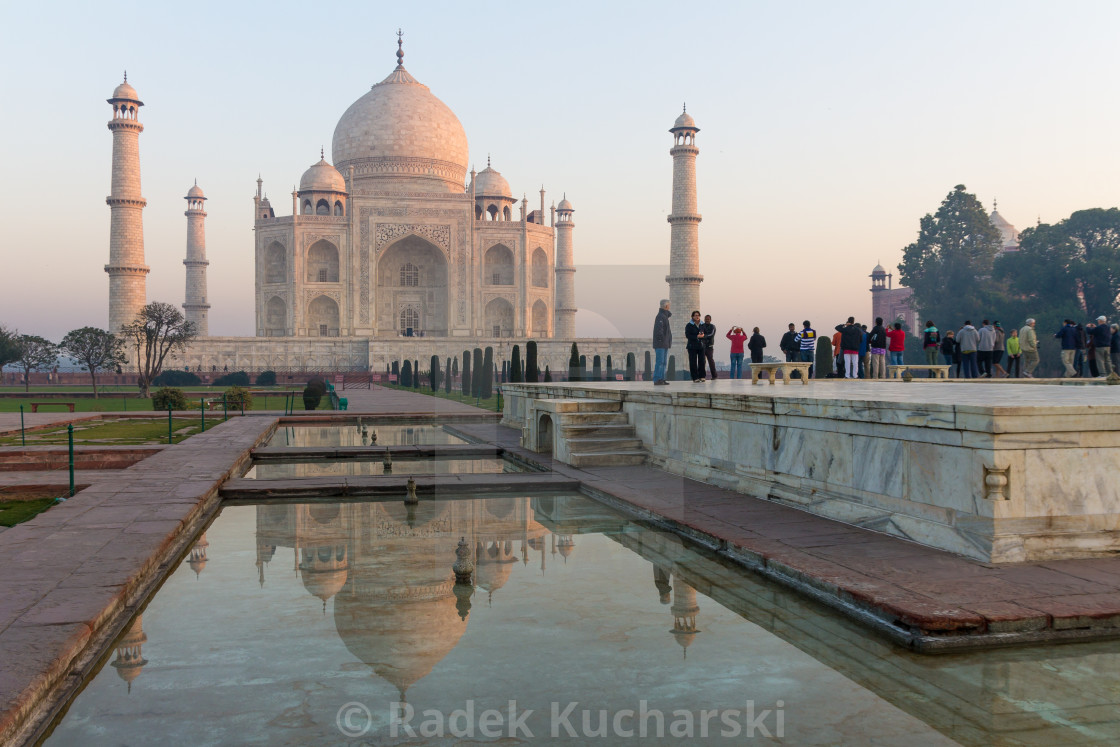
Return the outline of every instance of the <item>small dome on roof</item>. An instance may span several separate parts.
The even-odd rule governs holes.
[[[512,191],[506,179],[497,171],[493,169],[488,165],[486,169],[476,174],[472,184],[476,196],[498,196],[512,198]]]
[[[558,211],[575,211],[571,203],[567,200],[565,196],[557,206]]]
[[[886,270],[881,264],[877,264],[872,272],[873,275],[880,274],[886,274]]]
[[[310,191],[346,192],[345,180],[336,168],[322,158],[319,162],[313,165],[301,176],[299,192]]]
[[[195,183],[189,190],[186,197],[189,198],[202,199],[206,199],[202,190],[198,186],[196,181]]]
[[[990,216],[990,223],[1001,233],[1001,247],[1017,246],[1019,243],[1019,233],[1015,226],[1000,215],[994,208]]]
[[[127,81],[126,77],[124,82],[117,86],[112,95],[112,99],[124,99],[139,102],[138,93]]]
[[[685,128],[698,129],[693,118],[685,111],[675,120],[673,130]]]

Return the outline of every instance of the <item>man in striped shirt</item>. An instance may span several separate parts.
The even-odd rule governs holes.
[[[814,363],[817,334],[815,330],[811,328],[810,321],[806,319],[803,323],[803,329],[796,334],[795,341],[800,349],[800,358],[801,362],[805,362]],[[813,367],[811,366],[809,372],[809,377],[813,378]]]

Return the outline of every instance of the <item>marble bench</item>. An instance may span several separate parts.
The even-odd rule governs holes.
[[[935,372],[936,378],[946,379],[949,378],[948,373],[951,366],[947,365],[913,364],[905,364],[901,365],[892,365],[888,366],[888,378],[901,378],[903,373],[909,370],[922,370]]]
[[[766,371],[771,385],[776,383],[775,371],[781,371],[786,385],[790,384],[792,371],[799,371],[802,385],[808,385],[810,368],[814,364],[807,362],[772,362],[770,363],[750,363],[752,385],[758,384],[759,375],[762,371]]]

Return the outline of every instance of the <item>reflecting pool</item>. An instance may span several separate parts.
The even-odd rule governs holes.
[[[808,600],[575,494],[532,497],[486,497],[405,505],[399,501],[227,506],[139,616],[57,725],[48,744],[337,744],[453,744],[469,742],[600,744],[878,744],[882,745],[1115,743],[1120,737],[1120,645],[1099,643],[924,657],[901,650]],[[472,584],[455,584],[456,549],[475,565]]]
[[[390,425],[363,424],[359,425],[319,427],[311,426],[294,426],[278,428],[266,445],[270,447],[312,447],[390,445],[439,445],[468,443],[466,439],[453,434],[442,426],[430,424]]]
[[[243,476],[249,479],[285,479],[332,476],[415,475],[490,474],[515,473],[528,471],[526,467],[501,457],[484,457],[453,459],[437,457],[428,457],[415,459],[396,456],[388,470],[381,459],[363,460],[286,462],[275,461],[257,462]]]

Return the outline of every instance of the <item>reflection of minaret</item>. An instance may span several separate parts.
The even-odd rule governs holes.
[[[672,588],[670,584],[670,571],[661,566],[653,564],[654,582],[659,594],[659,600],[661,604],[670,604],[670,593]]]
[[[564,534],[557,537],[556,542],[559,553],[566,563],[567,559],[574,551],[574,538],[569,534]]]
[[[147,641],[147,637],[142,628],[142,614],[135,619],[135,620],[127,634],[119,641],[116,651],[116,658],[111,664],[118,672],[118,676],[128,684],[128,693],[131,689],[131,684],[139,675],[142,669],[148,662],[142,655],[142,644]]]
[[[188,559],[188,563],[191,568],[196,574],[197,579],[201,572],[205,567],[208,560],[207,555],[207,551],[209,544],[205,532],[191,550]]]
[[[673,601],[671,609],[674,619],[674,626],[672,632],[676,641],[684,650],[684,656],[687,657],[687,649],[699,631],[696,625],[696,617],[699,611],[695,590],[690,586],[682,581],[678,576],[673,591]]]
[[[258,535],[257,546],[257,554],[256,565],[258,569],[259,581],[259,585],[263,588],[265,581],[264,568],[271,560],[275,553],[276,545],[263,542]]]

